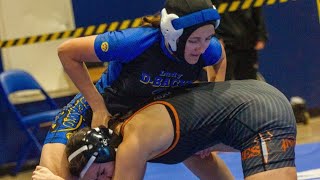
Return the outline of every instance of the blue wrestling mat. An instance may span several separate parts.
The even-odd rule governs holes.
[[[305,144],[296,146],[296,165],[298,173],[298,179],[301,180],[320,179],[320,143],[315,143],[313,144]],[[146,174],[144,180],[159,180],[163,179],[174,180],[197,180],[198,178],[193,175],[182,163],[174,165],[166,165],[160,164],[148,163],[147,168]],[[220,153],[219,155],[225,162],[230,169],[232,173],[236,179],[244,179],[243,177],[241,164],[240,157],[240,153]]]

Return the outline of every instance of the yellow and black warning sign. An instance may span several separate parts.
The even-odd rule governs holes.
[[[0,41],[0,48],[7,48],[15,46],[27,45],[44,42],[67,38],[73,38],[86,36],[103,33],[107,31],[121,30],[124,29],[139,26],[142,20],[141,17],[134,19],[130,20],[126,20],[119,22],[120,21],[113,22],[109,24],[92,25],[87,27],[80,27],[75,29],[62,32],[57,32],[49,34],[45,34],[33,36],[7,40]],[[219,4],[217,9],[219,13],[223,13],[227,11],[245,10],[251,7],[255,7],[268,6],[280,3],[285,3],[289,1],[295,1],[293,0],[237,0],[232,2],[224,3]]]
[[[319,21],[320,24],[320,0],[316,0],[318,13]]]

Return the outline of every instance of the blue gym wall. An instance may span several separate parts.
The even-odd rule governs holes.
[[[95,0],[94,2],[85,0],[72,0],[73,4],[73,8],[76,26],[79,27],[91,25],[96,25],[115,21],[119,21],[127,19],[131,19],[147,15],[153,14],[159,11],[164,4],[164,0],[149,1],[147,0],[122,1],[116,0]]]
[[[288,98],[294,96],[300,96],[306,99],[308,107],[320,107],[320,51],[320,24],[315,0],[306,0],[302,1],[293,1],[288,3],[280,4],[273,6],[268,6],[264,8],[264,13],[269,34],[270,39],[265,49],[260,54],[260,70],[268,82],[282,91]]]
[[[315,0],[291,1],[287,3],[264,7],[264,12],[270,39],[265,49],[260,52],[260,70],[268,82],[282,91],[289,98],[292,96],[300,96],[306,99],[309,107],[320,107],[320,81],[318,68],[320,67],[320,50],[319,46],[320,38],[320,27]],[[126,1],[112,0],[107,1],[103,0],[88,1],[84,0],[72,0],[76,26],[79,27],[98,24],[127,19],[131,19],[145,15],[156,13],[163,6],[164,0],[151,1],[145,0]],[[0,101],[1,124],[0,129],[0,165],[10,162],[14,162],[18,153],[24,142],[23,133],[16,129],[17,125],[1,100]],[[39,107],[38,103],[20,105],[27,111],[32,111],[35,107]],[[56,99],[61,107],[65,104],[72,98],[70,97]],[[46,130],[44,128],[39,135],[43,138]],[[36,153],[31,157],[39,157]]]

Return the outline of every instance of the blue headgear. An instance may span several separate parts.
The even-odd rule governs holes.
[[[104,163],[112,161],[114,161],[118,145],[121,143],[122,139],[123,138],[119,136],[114,133],[111,129],[103,127],[98,127],[100,128],[95,128],[90,130],[86,132],[85,137],[78,143],[81,143],[81,147],[70,155],[68,158],[69,163],[70,162],[77,156],[82,153],[84,153],[84,155],[88,161],[84,168],[83,169],[80,174],[80,178],[82,178],[92,164],[93,163]]]
[[[213,24],[216,29],[219,25],[220,21],[220,16],[215,7],[211,3],[210,1],[206,0],[179,0],[181,1],[173,0],[167,0],[165,8],[161,12],[161,20],[160,25],[161,31],[164,37],[165,43],[169,45],[172,51],[177,51],[177,41],[180,36],[184,33],[184,29],[199,25],[204,25],[205,23],[214,22]],[[171,11],[168,14],[168,9]],[[180,14],[180,18],[177,14]],[[190,34],[187,35],[190,36]]]

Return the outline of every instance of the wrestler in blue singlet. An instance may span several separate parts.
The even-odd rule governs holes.
[[[169,88],[182,87],[190,84],[197,80],[201,70],[206,66],[217,64],[222,56],[222,48],[219,42],[216,38],[212,37],[209,47],[206,50],[200,57],[199,61],[195,64],[188,64],[185,60],[172,55],[165,46],[165,40],[159,28],[149,27],[139,27],[137,28],[132,28],[120,31],[107,32],[96,37],[94,45],[96,55],[102,62],[108,62],[108,68],[96,84],[98,91],[104,95],[108,111],[113,115],[120,113],[125,113],[141,105],[154,95]],[[60,113],[56,118],[46,138],[45,143],[61,143],[66,144],[69,136],[75,130],[90,125],[91,118],[89,105],[81,94],[78,94]],[[217,11],[212,9],[209,14],[213,12],[215,20],[220,20]],[[204,23],[212,23],[212,19],[208,22],[204,21],[201,25]]]

